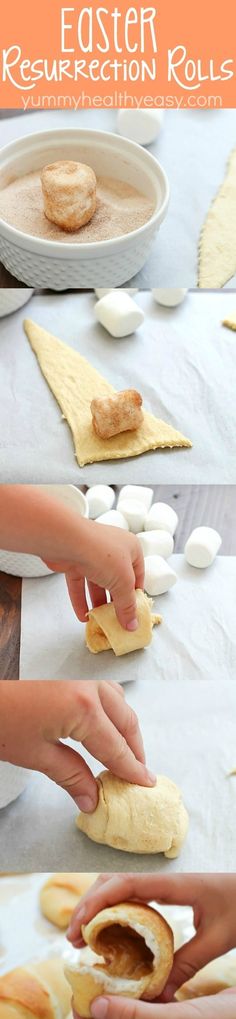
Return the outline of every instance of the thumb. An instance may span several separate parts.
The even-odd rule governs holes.
[[[185,1006],[178,1005],[172,1004],[168,1006],[132,999],[127,999],[123,997],[112,996],[112,997],[101,997],[94,1000],[90,1006],[93,1019],[182,1019],[185,1014]],[[186,1019],[191,1019],[189,1014],[186,1007]],[[78,1019],[76,1012],[74,1012],[74,1019]]]
[[[44,751],[43,766],[40,770],[48,776],[53,781],[64,789],[74,800],[77,806],[85,812],[93,812],[96,808],[98,800],[98,790],[97,783],[84,759],[73,749],[59,742],[54,744],[47,744]]]
[[[174,959],[174,965],[167,984],[161,998],[162,1002],[169,1002],[173,1000],[176,991],[185,983],[194,977],[196,973],[204,967],[209,962],[221,955],[222,947],[222,936],[215,925],[213,930],[200,932],[193,938],[176,952]]]
[[[118,583],[114,585],[110,592],[114,605],[117,617],[122,627],[129,631],[135,631],[138,627],[135,587],[135,578],[133,570],[131,568],[129,573],[127,573],[120,578]]]

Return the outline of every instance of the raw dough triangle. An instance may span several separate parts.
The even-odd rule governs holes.
[[[32,321],[25,319],[24,326],[26,334],[39,362],[42,372],[52,391],[72,432],[77,460],[80,467],[92,462],[136,456],[148,450],[167,447],[191,447],[191,442],[172,427],[144,411],[143,425],[135,432],[126,432],[106,440],[100,439],[93,430],[90,406],[92,398],[111,395],[116,391],[85,358]]]
[[[201,234],[199,256],[199,277],[198,284],[200,288],[221,288],[233,277],[236,271],[236,148],[231,154],[223,183],[208,212]]]
[[[234,331],[236,331],[236,313],[233,315],[228,319],[223,320],[223,326],[225,326]]]

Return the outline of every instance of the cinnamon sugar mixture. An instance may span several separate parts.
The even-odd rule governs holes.
[[[42,191],[39,172],[32,172],[13,181],[0,190],[0,218],[15,228],[29,235],[47,239],[53,241],[68,243],[87,243],[110,239],[129,233],[146,223],[151,217],[154,211],[154,204],[134,187],[113,178],[105,177],[97,177],[97,208],[91,221],[77,231],[67,232],[47,220],[43,207]]]

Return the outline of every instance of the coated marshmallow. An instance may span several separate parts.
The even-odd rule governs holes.
[[[173,536],[176,530],[178,523],[178,517],[175,511],[167,504],[161,502],[157,502],[152,505],[147,515],[145,523],[145,530],[152,530],[159,529],[167,531]]]
[[[166,559],[173,553],[174,546],[174,542],[173,538],[169,532],[162,530],[154,530],[152,531],[146,531],[138,533],[137,536],[140,542],[144,556],[145,557],[158,555]]]
[[[110,486],[104,485],[96,485],[88,489],[86,497],[88,502],[89,510],[89,515],[90,519],[94,519],[104,513],[110,510],[114,504],[115,498],[115,494],[113,490]]]
[[[115,292],[120,292],[120,288],[95,288],[95,295],[96,295],[98,299],[102,298],[108,294]],[[122,288],[122,291],[133,296],[134,297],[138,292],[138,288]]]
[[[144,486],[132,485],[127,485],[123,486],[120,492],[118,500],[118,508],[120,502],[127,498],[128,499],[134,499],[142,502],[148,512],[152,503],[153,495],[153,489]]]
[[[95,314],[98,320],[111,335],[116,338],[122,338],[131,334],[144,322],[144,313],[132,299],[130,295],[121,290],[113,290],[98,301],[95,307]]]
[[[158,555],[149,555],[144,559],[145,571],[145,575],[144,588],[146,593],[151,596],[157,596],[165,593],[176,583],[177,575],[167,563],[165,559]]]
[[[129,529],[128,524],[125,518],[122,513],[117,510],[112,510],[103,514],[97,518],[96,522],[120,528],[128,531]]]
[[[141,145],[148,145],[155,141],[159,135],[162,125],[164,112],[162,109],[154,110],[137,110],[123,109],[118,111],[118,132],[123,136]]]
[[[125,498],[127,499],[120,500],[118,506],[119,506],[119,510],[125,518],[128,524],[130,531],[136,534],[143,529],[146,516],[146,509],[144,504],[138,500]]]
[[[154,298],[156,302],[167,307],[173,307],[177,306],[182,303],[187,293],[188,292],[186,288],[170,288],[164,289],[153,289],[152,292]]]
[[[222,540],[219,533],[215,530],[209,527],[202,526],[194,529],[187,541],[185,547],[185,554],[187,562],[191,565],[198,568],[206,568],[212,564],[222,544]]]

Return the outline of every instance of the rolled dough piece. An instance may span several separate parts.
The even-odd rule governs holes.
[[[200,288],[221,288],[233,277],[236,271],[236,148],[230,156],[224,180],[209,210],[201,233],[199,255],[199,273],[198,284]]]
[[[168,447],[191,447],[192,443],[179,432],[161,420],[144,411],[142,424],[137,431],[122,433],[107,440],[99,438],[93,430],[90,405],[93,398],[113,395],[116,391],[84,357],[29,319],[24,321],[25,332],[36,355],[43,374],[61,409],[62,413],[72,432],[77,460],[80,468],[86,464],[106,460],[125,458],[139,455],[147,450]]]
[[[142,590],[137,590],[136,595],[137,615],[139,626],[135,631],[129,631],[124,629],[119,622],[117,618],[113,602],[107,603],[91,610],[88,614],[88,620],[86,626],[86,643],[89,650],[95,654],[104,651],[112,649],[117,657],[136,650],[145,648],[151,643],[153,627],[161,622],[161,616],[152,615],[152,600],[148,598]]]
[[[193,998],[217,994],[228,988],[236,986],[236,955],[227,954],[214,960],[202,969],[191,979],[183,985],[176,993],[176,998],[178,1001],[189,1000]]]
[[[76,822],[79,829],[87,835],[92,841],[128,852],[143,854],[151,854],[163,852],[166,858],[175,859],[179,854],[188,830],[188,816],[182,801],[181,793],[177,786],[167,777],[158,775],[155,787],[143,787],[129,783],[116,777],[107,771],[102,771],[98,777],[98,804],[96,810],[91,814],[80,813]]]
[[[82,927],[82,932],[85,943],[90,946],[91,956],[87,962],[87,948],[80,953],[79,960],[65,966],[65,974],[73,990],[73,1003],[80,1017],[90,1017],[92,1001],[98,996],[108,993],[152,1001],[160,995],[166,983],[173,964],[173,934],[171,928],[160,914],[149,906],[136,903],[121,903],[99,912],[87,925]]]
[[[44,883],[41,889],[39,898],[41,910],[44,916],[52,923],[61,929],[67,928],[75,908],[81,897],[91,886],[97,878],[97,874],[93,873],[53,873],[49,879]]]
[[[236,331],[236,313],[229,318],[230,319],[225,319],[222,324],[226,327],[234,331]]]

